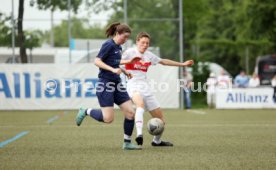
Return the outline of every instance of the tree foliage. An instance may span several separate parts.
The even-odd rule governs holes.
[[[128,23],[132,29],[131,39],[135,41],[136,35],[140,32],[144,31],[149,33],[151,36],[151,46],[156,46],[160,47],[161,52],[161,56],[165,58],[170,58],[175,60],[179,60],[179,54],[178,23],[176,19],[178,18],[178,1],[174,0],[154,0],[148,1],[132,0],[127,2],[127,7]],[[123,1],[117,1],[109,6],[115,11],[114,14],[109,21],[109,24],[117,21],[124,22],[124,18]],[[98,7],[103,8],[108,6],[104,4],[97,4]]]
[[[275,52],[275,42],[272,37],[276,35],[272,28],[269,24],[273,25],[275,18],[274,13],[272,16],[272,11],[275,10],[275,3],[267,1],[259,1],[242,0],[244,1],[234,0],[222,1],[208,0],[209,10],[203,17],[198,28],[196,38],[191,39],[191,43],[195,44],[200,47],[200,53],[199,57],[205,60],[216,62],[224,66],[232,75],[236,75],[241,69],[245,69],[245,51],[248,47],[250,51],[250,65],[249,74],[254,70],[255,60],[258,56]],[[264,21],[265,21],[268,26],[265,26]],[[257,7],[260,7],[259,12]],[[265,8],[266,12],[263,11]]]
[[[25,38],[26,36],[25,42],[26,40],[25,44],[25,48],[32,49],[36,47],[39,47],[41,44],[43,33],[41,31],[37,30],[33,31],[29,31],[25,32]]]
[[[68,0],[33,0],[35,1],[30,1],[30,6],[35,6],[35,5],[39,8],[37,9],[45,10],[49,9],[53,10],[60,9],[61,11],[68,10]],[[77,12],[79,8],[79,7],[83,0],[71,0],[71,9],[72,9],[74,13],[78,13]]]
[[[10,21],[11,23],[11,17],[5,16],[5,15],[0,13],[0,46],[12,47],[12,29],[9,23]],[[41,45],[42,41],[43,32],[38,30],[34,30],[30,31],[25,31],[25,41],[24,47],[29,48],[38,47]],[[15,45],[17,47],[19,47],[19,45],[17,41],[15,41]],[[15,33],[15,40],[19,37],[18,36],[16,32]]]
[[[104,39],[105,37],[103,28],[97,25],[89,25],[87,20],[86,19],[72,18],[71,23],[71,36],[72,38],[85,39]],[[68,37],[68,22],[67,20],[63,20],[60,25],[56,25],[53,29],[55,40],[54,42],[55,46],[60,47],[68,47],[68,42],[69,44]],[[47,42],[50,42],[49,37],[50,37],[50,33],[48,30],[45,34],[44,39],[46,39]]]
[[[249,63],[250,68],[249,73],[253,71],[256,57],[262,55],[275,53],[276,47],[276,13],[276,3],[272,0],[226,0],[222,1],[210,0],[201,0],[183,1],[184,35],[185,59],[193,58],[199,61],[209,61],[218,63],[225,67],[234,77],[240,70],[245,68],[245,49],[249,49]],[[161,57],[179,60],[179,44],[178,21],[166,20],[169,19],[178,19],[178,0],[154,0],[150,1],[128,0],[127,3],[128,23],[131,27],[133,31],[131,39],[135,40],[135,37],[138,32],[145,31],[151,35],[151,45],[160,47],[161,53]],[[72,11],[76,13],[78,12],[80,4],[85,3],[87,10],[95,12],[103,12],[107,10],[115,11],[106,25],[116,21],[124,22],[124,17],[123,0],[117,0],[113,1],[107,0],[71,0]],[[104,38],[104,29],[97,25],[90,26],[87,19],[80,19],[72,18],[72,38]],[[43,10],[49,9],[54,10],[58,9],[63,10],[67,10],[67,0],[33,0],[31,5]],[[68,46],[67,21],[62,21],[62,23],[54,27],[55,41],[56,46]],[[0,35],[0,43],[8,45],[11,40],[11,32],[7,22],[7,18],[1,16],[0,27],[0,31],[4,33]]]
[[[12,42],[11,38],[13,37],[11,37],[12,31],[11,33],[12,29],[8,26],[8,22],[10,21],[10,17],[5,16],[4,14],[0,13],[0,46],[11,46],[11,40]]]

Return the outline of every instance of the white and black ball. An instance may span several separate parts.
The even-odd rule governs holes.
[[[147,126],[147,128],[148,132],[152,135],[161,135],[163,133],[164,129],[164,123],[161,119],[157,118],[152,118],[148,121]]]

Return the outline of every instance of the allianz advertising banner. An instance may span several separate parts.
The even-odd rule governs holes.
[[[270,87],[261,87],[259,88],[241,88],[223,89],[217,90],[216,95],[216,108],[221,109],[252,109],[271,108],[276,108],[276,101],[273,100],[273,95],[274,89]]]
[[[11,64],[0,64],[0,110],[50,110],[73,109],[77,109],[81,106],[85,107],[100,108],[96,95],[96,86],[98,79],[98,68],[93,63],[89,64]],[[178,108],[179,104],[178,92],[176,91],[176,87],[170,88],[170,87],[166,90],[161,92],[157,91],[156,95],[162,107],[167,108]],[[158,81],[177,82],[177,68],[157,67],[157,70],[153,69],[150,75],[150,79]],[[163,75],[163,79],[160,79],[160,75]],[[175,86],[175,83],[170,85]],[[176,76],[169,76],[171,75],[176,75]]]

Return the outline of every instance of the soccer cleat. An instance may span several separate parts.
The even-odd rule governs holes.
[[[171,142],[161,141],[162,142],[158,144],[154,142],[151,143],[152,146],[157,147],[172,147],[173,145]]]
[[[138,145],[143,145],[143,136],[142,135],[138,135],[140,136],[136,137],[136,139],[135,139]]]
[[[75,119],[77,126],[80,126],[83,120],[86,116],[86,112],[85,114],[86,109],[82,108],[80,108],[78,113],[76,117],[76,121]]]
[[[143,148],[140,146],[136,145],[129,142],[124,142],[123,147],[124,150],[140,150]]]

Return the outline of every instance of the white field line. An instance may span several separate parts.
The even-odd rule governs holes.
[[[203,111],[197,110],[187,110],[187,112],[195,114],[198,114],[203,115],[208,113]]]

